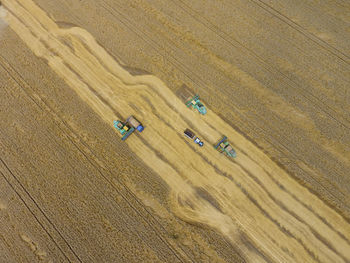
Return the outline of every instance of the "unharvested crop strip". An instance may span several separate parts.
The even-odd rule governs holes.
[[[140,147],[146,151],[147,154],[148,152],[149,154],[149,148],[148,147],[144,148],[145,145],[142,142],[138,136],[136,136],[135,138],[134,136],[134,141],[130,141],[129,145],[130,145],[132,149],[136,146]],[[84,58],[73,57],[71,62],[69,60],[70,64],[74,62],[75,61],[77,61],[78,64],[83,62],[84,64]],[[92,78],[94,82],[99,83],[100,83],[100,81],[99,76],[98,76],[93,73],[92,73],[90,77]],[[85,75],[91,71],[88,67],[88,65],[81,65],[84,66],[86,68],[86,72],[83,72],[83,75],[81,75],[82,78],[87,77],[87,75]],[[229,167],[233,168],[237,169],[236,168],[229,164],[231,163],[229,162],[224,159],[221,160],[223,161],[219,161],[223,164],[227,164]],[[255,183],[253,181],[249,180],[245,182],[242,183],[247,183],[247,186],[251,188]],[[220,124],[224,130],[231,130],[227,128],[224,124],[220,123]],[[242,157],[246,157],[244,158],[251,162],[252,161],[249,157],[248,160],[244,153],[242,153]],[[161,163],[164,164],[167,169],[170,169],[170,167],[163,162]],[[151,158],[154,158],[152,155],[147,161],[154,160]],[[42,53],[41,57],[42,56],[45,56],[50,54]],[[292,183],[291,187],[294,185],[292,184],[296,184],[296,182],[292,181],[291,181]],[[164,103],[158,106],[164,107],[165,104]],[[259,190],[258,193],[261,194],[264,192]],[[157,116],[156,116],[152,118],[157,120]],[[258,152],[253,153],[253,155],[258,153],[260,151],[256,151]],[[53,42],[55,43],[56,39],[53,39]],[[172,174],[171,176],[176,176],[176,174]],[[261,195],[262,199],[263,199],[264,195]],[[281,217],[282,223],[284,219]],[[102,106],[106,108],[106,106],[107,105],[103,104],[105,106]],[[48,33],[50,32],[44,32],[44,34]],[[63,59],[66,54],[62,54],[64,55],[63,57]],[[186,165],[189,165],[188,161]],[[204,125],[205,122],[201,123]],[[67,79],[68,83],[70,82]],[[229,201],[229,199],[225,200],[228,201]],[[312,247],[312,244],[309,245]],[[324,256],[325,256],[325,254],[321,255]],[[296,247],[293,249],[297,249]],[[78,66],[77,64],[75,67]],[[296,229],[294,230],[297,230],[297,226]],[[89,56],[91,55],[89,54],[88,54]],[[89,57],[85,58],[88,59],[88,58]],[[60,72],[61,74],[63,73],[61,72]],[[159,95],[161,92],[159,93],[158,91]],[[138,143],[141,142],[141,144]],[[163,167],[160,168],[163,169]],[[280,172],[283,173],[283,171]],[[266,176],[263,174],[262,174],[262,175]],[[239,178],[240,177],[236,178],[239,179]],[[299,232],[299,231],[300,230],[296,231]],[[29,44],[31,43],[26,43]],[[75,56],[74,54],[73,56]],[[56,70],[58,70],[57,68]],[[76,72],[78,73],[80,72]],[[79,75],[81,74],[77,74]],[[104,84],[106,84],[105,82]],[[144,139],[143,137],[142,139]],[[276,169],[278,169],[277,167]],[[166,170],[168,171],[170,170]],[[190,176],[189,174],[188,176]],[[239,176],[241,176],[240,174]],[[284,176],[286,176],[285,174]],[[170,177],[169,179],[171,179]],[[230,189],[232,189],[231,187]],[[314,196],[313,198],[315,198]],[[275,220],[277,220],[276,218]],[[289,225],[288,227],[290,227]],[[300,238],[299,236],[298,238]],[[303,240],[302,242],[304,242]],[[330,253],[329,255],[331,255]],[[282,256],[281,254],[280,256]],[[93,56],[92,57],[93,59]],[[173,152],[172,153],[173,155]],[[242,181],[242,178],[241,179]]]

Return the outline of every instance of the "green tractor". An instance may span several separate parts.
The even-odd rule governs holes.
[[[222,136],[224,137],[215,145],[214,144],[214,148],[220,152],[220,153],[224,153],[228,156],[234,158],[236,157],[236,153],[235,151],[230,145],[228,141],[226,136]]]
[[[207,111],[204,105],[200,102],[199,97],[199,95],[194,95],[196,96],[190,97],[188,98],[185,103],[187,107],[191,107],[195,109],[197,109],[200,114],[205,115]]]

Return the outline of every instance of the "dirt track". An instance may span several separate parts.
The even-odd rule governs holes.
[[[0,203],[1,232],[0,253],[7,262],[51,261],[56,262],[191,262],[264,262],[350,262],[349,185],[350,157],[349,26],[349,7],[340,1],[335,3],[288,5],[288,1],[280,1],[278,6],[270,6],[260,0],[247,3],[223,1],[215,6],[204,6],[194,0],[189,7],[185,2],[131,1],[126,4],[112,1],[87,1],[80,4],[66,0],[59,6],[52,1],[10,0],[3,2],[1,13],[1,84],[1,97],[0,170],[2,175]],[[124,144],[112,126],[112,120],[126,117],[133,113],[147,127],[142,134],[133,134]],[[208,108],[208,115],[202,116],[189,110],[175,94],[183,83],[201,94]],[[219,154],[211,147],[224,133],[237,151],[238,157],[233,161]],[[207,144],[201,149],[182,136],[185,127],[193,129]]]

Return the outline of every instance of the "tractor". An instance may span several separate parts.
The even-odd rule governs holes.
[[[228,156],[234,158],[236,157],[236,153],[234,149],[231,146],[228,141],[226,136],[222,136],[224,137],[215,145],[214,144],[214,148],[220,152],[220,153],[224,153]]]
[[[126,140],[135,130],[135,129],[141,132],[145,129],[144,128],[139,121],[138,121],[132,116],[131,116],[127,118],[125,122],[123,122],[119,120],[118,121],[114,121],[114,127],[120,132],[122,136],[121,140]]]
[[[191,107],[195,109],[197,109],[200,114],[205,115],[207,111],[205,106],[201,103],[199,99],[199,95],[196,95],[192,97],[188,97],[188,98],[185,103],[188,108]]]

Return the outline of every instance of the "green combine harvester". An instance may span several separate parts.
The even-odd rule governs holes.
[[[236,153],[234,149],[229,144],[226,136],[222,136],[224,137],[215,145],[214,144],[214,148],[220,152],[220,153],[224,153],[228,156],[234,158],[236,157]]]
[[[195,109],[197,109],[200,114],[204,115],[208,112],[207,111],[204,105],[200,102],[199,97],[199,95],[194,95],[196,96],[190,97],[188,98],[185,103],[188,108],[191,107]]]
[[[118,121],[114,121],[114,127],[119,131],[122,136],[121,140],[126,140],[135,130],[135,129],[141,132],[145,129],[144,128],[140,122],[136,120],[137,119],[132,116],[131,116],[126,119],[126,122],[123,122],[119,120]]]

